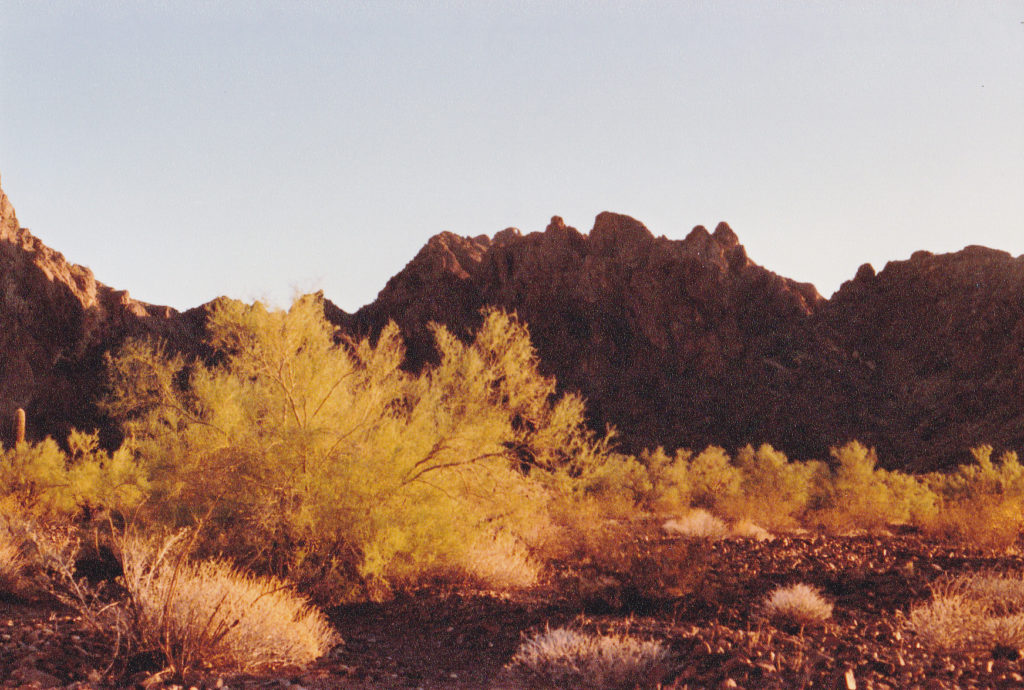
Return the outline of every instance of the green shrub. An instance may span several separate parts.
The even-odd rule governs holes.
[[[831,531],[844,532],[859,530],[876,531],[892,524],[906,523],[913,518],[924,519],[935,513],[935,500],[927,486],[914,477],[876,468],[877,458],[875,451],[856,441],[852,441],[839,448],[833,448],[832,453],[838,464],[832,471],[821,474],[813,501],[813,520]]]
[[[733,504],[741,497],[743,478],[741,470],[733,465],[726,451],[722,447],[710,446],[689,460],[686,478],[690,494],[690,504],[694,507],[703,508],[715,512],[720,506]]]
[[[930,487],[940,496],[938,514],[924,524],[926,532],[941,537],[957,540],[971,545],[994,549],[1007,549],[1015,544],[1024,528],[1024,471],[1015,452],[1003,452],[998,464],[991,460],[992,446],[984,445],[971,450],[975,463],[959,466],[956,472],[929,475],[926,480]]]
[[[69,456],[50,438],[35,444],[22,443],[11,449],[0,449],[0,506],[7,510],[52,517],[72,515],[84,506],[126,512],[140,505],[150,488],[144,470],[134,461],[129,443],[112,454],[100,448],[97,435],[72,431],[68,438]]]
[[[584,426],[583,403],[576,395],[555,399],[554,381],[539,374],[526,327],[511,316],[491,309],[471,343],[464,343],[441,326],[433,329],[441,361],[416,376],[401,370],[405,350],[396,325],[389,324],[375,342],[340,339],[324,317],[322,300],[314,295],[297,300],[287,312],[222,299],[211,307],[207,328],[212,363],[188,362],[146,342],[131,342],[108,362],[112,387],[105,409],[123,422],[139,463],[152,477],[154,498],[148,517],[176,527],[207,523],[202,549],[227,554],[274,573],[288,573],[335,596],[386,596],[394,587],[408,587],[433,578],[476,577],[482,547],[492,548],[496,536],[516,553],[544,520],[553,496],[567,495],[588,481],[597,485],[608,458],[607,440],[594,439]]]
[[[815,480],[824,470],[823,464],[815,462],[790,462],[784,453],[764,444],[755,450],[749,445],[740,450],[736,458],[736,465],[741,473],[740,498],[724,508],[727,514],[736,519],[747,519],[772,531],[789,529],[798,526],[810,501]]]

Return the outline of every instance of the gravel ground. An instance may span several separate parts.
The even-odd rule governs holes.
[[[709,543],[692,565],[703,574],[689,593],[678,597],[581,600],[562,577],[544,591],[515,596],[425,591],[380,604],[361,604],[334,608],[328,614],[345,642],[311,668],[262,676],[207,676],[187,679],[184,687],[317,688],[512,688],[525,684],[505,667],[525,635],[568,624],[596,632],[622,632],[662,641],[673,652],[663,687],[690,688],[1024,688],[1024,663],[1014,651],[968,655],[938,655],[920,647],[902,620],[913,604],[928,599],[930,584],[941,576],[988,570],[1021,572],[1024,561],[1020,555],[994,555],[922,540],[913,534],[883,537],[782,537],[772,541],[734,540]],[[0,687],[138,688],[154,669],[109,669],[108,647],[92,639],[79,620],[55,606],[0,600]],[[835,607],[829,622],[805,629],[781,628],[764,620],[760,605],[773,588],[803,582],[818,588]]]

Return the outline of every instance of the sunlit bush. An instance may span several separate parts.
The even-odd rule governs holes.
[[[1020,573],[1006,574],[982,572],[940,580],[933,588],[933,596],[929,601],[913,606],[907,618],[907,626],[915,635],[917,641],[927,648],[944,653],[969,651],[990,653],[1000,647],[1011,650],[1024,649],[1024,582]]]
[[[68,439],[69,455],[50,438],[34,444],[24,443],[9,449],[0,449],[0,506],[9,511],[25,512],[40,516],[58,517],[76,513],[84,506],[124,512],[136,507],[145,497],[149,488],[145,473],[132,456],[129,443],[111,454],[99,447],[98,435],[72,431]]]
[[[728,529],[725,523],[719,518],[702,509],[697,509],[691,511],[679,518],[671,519],[663,523],[663,529],[670,534],[691,538],[716,540],[724,538],[728,533]]]
[[[128,598],[124,605],[129,631],[138,650],[159,652],[170,673],[179,676],[200,667],[224,671],[256,672],[281,667],[304,666],[326,653],[338,640],[325,618],[284,582],[247,575],[220,561],[192,563],[178,549],[174,538],[157,548],[141,540],[126,539],[122,552]]]
[[[808,585],[800,583],[785,587],[776,588],[764,601],[764,612],[768,618],[778,623],[800,627],[804,627],[822,623],[832,617],[833,605],[824,599],[818,590]]]
[[[984,445],[971,450],[975,463],[959,466],[956,472],[928,475],[927,482],[941,498],[940,508],[934,518],[924,525],[927,533],[973,545],[995,549],[1005,549],[1014,545],[1024,530],[1024,470],[1015,452],[1004,452],[997,463],[992,461],[993,447]]]
[[[723,508],[735,519],[748,519],[770,530],[783,530],[795,527],[800,523],[811,499],[815,478],[824,471],[823,464],[814,462],[790,462],[785,454],[766,444],[755,450],[749,445],[739,451],[736,458],[736,465],[741,473],[740,491],[741,497]]]
[[[135,440],[136,458],[153,479],[150,518],[169,525],[207,524],[201,548],[242,558],[272,572],[289,572],[317,590],[336,596],[387,596],[391,590],[462,572],[471,574],[486,540],[500,533],[503,544],[523,543],[547,513],[553,497],[571,494],[589,485],[599,494],[609,460],[606,443],[585,430],[582,399],[572,395],[556,398],[554,380],[541,376],[525,324],[499,311],[488,311],[472,342],[465,343],[439,325],[433,329],[441,361],[416,376],[401,369],[405,349],[396,325],[386,327],[375,342],[343,339],[324,318],[321,298],[310,296],[297,300],[287,312],[220,299],[209,311],[207,343],[214,354],[207,363],[167,355],[158,345],[132,341],[110,360],[111,393],[104,406]]]

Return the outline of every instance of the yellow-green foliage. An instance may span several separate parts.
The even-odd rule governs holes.
[[[789,529],[798,525],[811,499],[814,482],[824,470],[824,465],[816,462],[790,462],[785,454],[764,443],[756,451],[749,445],[740,450],[736,458],[736,464],[741,474],[740,490],[741,500],[726,507],[729,516],[739,520],[749,520],[769,530]]]
[[[671,457],[660,447],[653,451],[644,451],[640,457],[640,463],[646,470],[648,479],[645,492],[637,496],[638,504],[652,511],[678,514],[690,507],[692,499],[689,475],[690,461],[693,455],[689,450],[678,450]]]
[[[11,449],[0,449],[0,504],[6,504],[6,509],[53,516],[73,513],[85,505],[125,512],[141,502],[148,488],[145,476],[132,457],[128,445],[111,454],[100,448],[97,435],[73,431],[68,438],[69,456],[53,440],[49,439],[34,444],[22,443]]]
[[[877,530],[889,524],[906,523],[915,517],[921,519],[934,513],[934,498],[926,486],[914,477],[876,468],[877,458],[875,451],[856,441],[852,441],[839,448],[833,448],[832,454],[839,464],[823,477],[816,500],[817,507],[814,518],[818,523],[833,531],[866,530]]]
[[[689,460],[686,476],[691,506],[713,510],[726,503],[733,503],[740,497],[743,478],[740,469],[733,465],[726,451],[720,447],[711,446]]]
[[[1004,452],[997,463],[992,461],[993,448],[987,444],[971,450],[976,464],[961,465],[955,473],[929,475],[927,481],[941,497],[941,508],[934,519],[925,524],[928,531],[944,537],[957,539],[969,544],[992,548],[1006,548],[1014,545],[1024,528],[1024,470],[1015,452]]]
[[[106,410],[121,419],[155,485],[155,517],[174,524],[213,523],[207,533],[221,538],[207,547],[246,557],[280,572],[286,569],[333,578],[334,588],[375,595],[434,576],[474,577],[474,554],[493,553],[494,544],[514,544],[543,519],[550,496],[573,477],[590,476],[606,450],[584,429],[582,400],[572,395],[553,401],[554,381],[540,375],[525,325],[505,313],[489,310],[473,342],[465,344],[442,327],[433,328],[441,362],[416,376],[400,369],[405,350],[396,325],[386,326],[375,344],[366,340],[338,345],[318,297],[299,298],[287,312],[222,299],[211,308],[207,325],[213,365],[167,356],[159,346],[133,341],[110,361],[111,391]]]

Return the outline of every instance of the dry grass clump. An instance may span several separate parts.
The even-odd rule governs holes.
[[[534,687],[623,688],[652,688],[658,686],[667,669],[669,651],[661,642],[641,640],[627,635],[597,635],[564,628],[557,628],[532,637],[521,645],[509,664],[510,670]]]
[[[279,580],[247,575],[220,561],[193,563],[174,551],[179,540],[171,538],[158,552],[140,541],[128,541],[124,547],[123,559],[132,633],[142,648],[160,650],[171,673],[182,674],[200,665],[224,671],[253,672],[274,668],[306,665],[326,653],[336,640],[336,636],[322,614]]]
[[[919,642],[926,647],[941,652],[990,651],[1000,647],[1018,650],[1024,648],[1024,577],[1020,574],[976,573],[940,581],[934,588],[932,600],[911,608],[907,623]]]
[[[5,523],[0,523],[0,594],[9,593],[15,593],[19,590],[22,571],[26,564],[20,545],[20,541],[7,529]]]
[[[663,525],[663,529],[668,533],[691,538],[715,540],[721,539],[727,536],[729,531],[724,522],[719,518],[702,509],[695,509],[681,518],[668,520]]]
[[[729,536],[733,538],[746,539],[752,539],[758,541],[771,541],[774,537],[770,532],[754,522],[748,519],[741,519],[732,525],[729,531]]]
[[[800,583],[785,587],[777,588],[767,597],[764,603],[764,611],[768,618],[778,623],[805,627],[821,623],[830,618],[833,610],[833,605],[825,600],[817,589],[805,584]]]
[[[521,542],[506,534],[498,534],[478,540],[470,549],[467,555],[466,576],[472,581],[480,585],[501,591],[510,590],[528,589],[537,583],[542,567],[540,563],[529,554]]]

